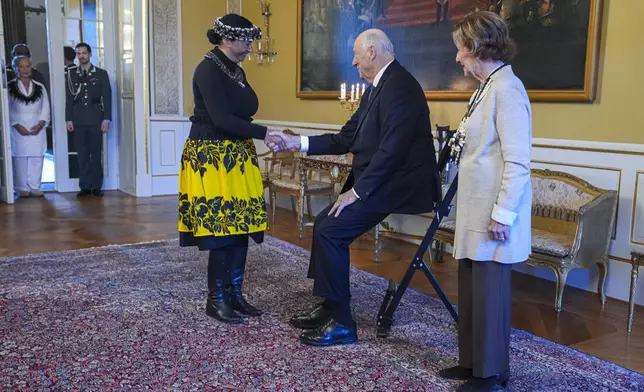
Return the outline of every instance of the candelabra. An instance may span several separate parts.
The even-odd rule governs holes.
[[[271,0],[259,0],[261,8],[261,12],[264,22],[264,27],[263,38],[257,42],[255,53],[255,59],[259,64],[268,63],[274,63],[276,54],[278,53],[271,50],[272,44],[270,34],[270,28],[271,4]]]
[[[361,98],[365,91],[365,86],[366,85],[362,84],[362,91],[360,91],[360,85],[351,85],[351,93],[349,97],[347,97],[346,88],[346,83],[342,83],[340,89],[340,96],[338,98],[342,107],[349,110],[351,117],[356,112],[360,104]]]

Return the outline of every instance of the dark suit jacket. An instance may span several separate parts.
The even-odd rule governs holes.
[[[365,94],[357,111],[338,133],[310,137],[308,155],[341,155],[350,152],[354,154],[352,169],[343,191],[353,188],[361,199],[373,212],[415,214],[432,211],[434,202],[438,200],[440,185],[430,122],[429,110],[423,90],[415,78],[394,60],[386,69],[376,88],[370,87]]]

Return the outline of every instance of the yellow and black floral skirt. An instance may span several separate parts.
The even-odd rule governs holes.
[[[180,246],[197,246],[202,250],[213,249],[245,241],[250,236],[256,242],[261,242],[267,226],[267,215],[262,177],[254,144],[251,138],[237,141],[227,140],[203,140],[187,139],[183,150],[179,180],[179,218]]]

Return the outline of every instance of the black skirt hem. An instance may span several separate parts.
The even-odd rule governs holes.
[[[248,237],[252,238],[255,243],[260,244],[264,242],[264,231],[256,232],[257,233],[222,236],[212,236],[214,235],[195,237],[192,233],[186,232],[179,232],[179,245],[182,247],[187,247],[196,246],[200,250],[220,249],[226,247],[248,246]]]

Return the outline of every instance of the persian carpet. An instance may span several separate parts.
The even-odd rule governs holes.
[[[193,249],[179,248],[176,241],[148,243],[7,258],[0,261],[0,390],[5,391],[147,391],[451,391],[460,384],[436,376],[441,368],[455,364],[457,357],[456,327],[440,301],[431,296],[408,290],[395,315],[395,323],[388,339],[375,337],[375,318],[387,285],[386,280],[353,268],[351,273],[352,307],[359,326],[359,343],[354,345],[319,348],[300,345],[297,331],[289,326],[287,320],[293,313],[307,308],[319,300],[311,295],[312,282],[306,278],[309,251],[268,236],[264,244],[250,246],[246,282],[251,301],[266,310],[266,314],[237,326],[221,324],[205,315],[207,254]],[[643,390],[644,376],[519,330],[513,330],[511,341],[511,377],[508,389],[514,391],[626,391]]]

